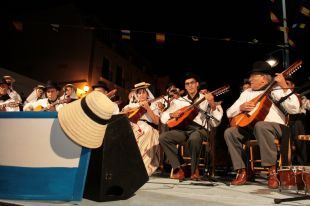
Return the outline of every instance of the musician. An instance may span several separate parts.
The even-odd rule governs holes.
[[[219,126],[223,113],[222,106],[214,104],[214,96],[210,93],[203,94],[198,92],[199,80],[197,76],[193,74],[188,74],[184,81],[187,94],[184,98],[181,97],[172,101],[170,106],[177,110],[169,112],[169,110],[163,114],[161,119],[164,123],[170,118],[179,117],[178,109],[188,106],[204,98],[207,99],[198,105],[199,109],[198,115],[187,125],[181,128],[177,128],[164,132],[160,134],[159,141],[171,165],[174,170],[173,179],[178,179],[181,181],[185,179],[184,171],[181,167],[181,164],[178,158],[178,153],[176,145],[186,142],[188,143],[191,157],[191,180],[199,180],[200,178],[198,167],[198,162],[202,145],[203,139],[207,137],[209,128]]]
[[[17,106],[15,100],[10,96],[8,92],[9,88],[9,86],[4,78],[0,79],[0,111],[19,111],[18,103]]]
[[[68,103],[72,102],[78,99],[78,97],[76,93],[76,89],[74,85],[72,84],[66,84],[63,88],[64,94],[60,97],[60,101],[61,100],[67,99],[68,100],[67,104]]]
[[[45,92],[45,86],[43,85],[36,85],[38,86],[34,87],[33,91],[27,98],[24,103],[26,104],[30,102],[34,102],[40,99],[46,98],[45,95],[44,90]]]
[[[108,94],[109,89],[107,85],[106,85],[104,81],[100,80],[96,83],[96,84],[92,86],[93,91],[97,91],[101,92],[106,95]],[[118,104],[114,102],[113,101],[114,105],[114,109],[113,114],[118,114],[120,110]],[[110,96],[109,98],[111,98]]]
[[[14,90],[13,85],[14,81],[15,82],[17,81],[12,77],[8,75],[4,76],[3,75],[3,80],[4,78],[8,85],[8,95],[13,99],[14,99],[16,104],[19,104],[23,102],[21,101],[23,101],[21,97],[18,93],[18,92]]]
[[[60,89],[56,82],[50,80],[45,84],[46,96],[47,98],[40,99],[36,101],[27,103],[24,107],[24,111],[56,111],[58,112],[63,106],[63,101],[60,101],[58,97]]]
[[[161,99],[160,100],[157,104],[158,104],[158,109],[159,107],[160,112],[164,112],[170,105],[171,100],[172,102],[173,95],[179,95],[177,94],[173,94],[176,93],[180,91],[176,86],[175,84],[171,82],[171,83],[168,84],[166,90],[166,95]]]
[[[289,132],[288,128],[285,124],[285,116],[277,106],[273,102],[264,120],[256,122],[252,127],[231,127],[225,130],[224,137],[232,160],[233,166],[237,173],[236,178],[231,183],[231,185],[242,185],[246,183],[248,175],[246,172],[246,165],[243,160],[244,156],[242,144],[247,140],[254,137],[258,142],[262,162],[262,166],[270,168],[269,169],[268,187],[274,189],[279,186],[279,182],[276,171],[277,151],[276,145],[274,143],[274,138],[276,137],[283,138]],[[266,88],[273,80],[271,66],[267,63],[262,61],[254,62],[249,80],[252,87],[242,92],[240,96],[232,106],[227,111],[228,118],[232,118],[243,112],[249,112],[255,109],[254,103],[249,101],[251,100],[264,92]],[[273,81],[277,82],[277,86],[272,89],[270,97],[276,101],[282,97],[290,93],[292,91],[288,87],[282,74],[276,74]],[[280,105],[290,113],[297,113],[300,107],[298,99],[296,95],[292,95]]]
[[[297,137],[300,135],[307,134],[306,119],[307,105],[306,100],[305,102],[306,97],[299,94],[296,94],[298,97],[301,105],[298,113],[289,115],[289,122],[288,124],[290,128],[291,133],[291,137],[294,144],[294,149],[292,155],[292,164],[295,165],[306,165],[310,164],[310,146],[309,142],[305,141],[299,141]],[[289,88],[293,90],[295,89],[295,85],[294,80],[292,77],[288,77],[287,79],[286,77],[286,82]]]
[[[142,83],[135,84],[133,91],[137,92],[136,93],[138,103],[130,103],[124,107],[122,111],[127,114],[136,109],[143,108],[147,111],[135,122],[132,118],[130,123],[134,133],[141,155],[146,169],[149,176],[153,174],[159,166],[160,160],[160,150],[158,138],[159,136],[158,130],[154,128],[158,125],[159,121],[159,111],[155,103],[149,104],[152,99],[154,99],[153,95],[148,88],[151,84],[144,82],[140,82]]]

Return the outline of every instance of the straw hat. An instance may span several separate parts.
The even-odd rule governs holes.
[[[131,90],[135,90],[133,91],[140,89],[147,88],[151,85],[150,84],[145,82],[141,82],[136,84],[135,84],[133,89]]]
[[[33,88],[36,89],[40,89],[45,90],[45,86],[43,85],[38,84],[38,85]]]
[[[8,75],[4,76],[3,75],[3,79],[4,79],[9,83],[14,83],[15,81],[16,80],[12,77]]]
[[[89,148],[97,148],[102,145],[108,121],[111,117],[114,109],[114,104],[107,96],[102,93],[97,91],[93,91],[83,98],[83,99],[75,101],[65,106],[59,111],[58,116],[60,124],[65,133],[75,142],[80,145]]]

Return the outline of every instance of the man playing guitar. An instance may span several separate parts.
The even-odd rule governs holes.
[[[250,77],[249,79],[251,87],[242,92],[239,98],[227,111],[228,118],[233,118],[233,122],[237,124],[225,130],[224,136],[232,161],[234,169],[237,171],[237,177],[230,183],[233,185],[242,185],[246,183],[248,175],[246,172],[246,165],[243,159],[244,156],[242,144],[248,139],[255,138],[257,141],[260,149],[260,153],[262,162],[262,166],[269,168],[269,175],[268,184],[269,188],[275,189],[279,186],[279,182],[276,171],[277,151],[274,141],[274,137],[283,138],[285,134],[289,132],[285,124],[285,114],[280,110],[285,110],[289,113],[297,113],[299,110],[299,102],[296,95],[292,95],[281,104],[282,109],[274,103],[291,92],[286,83],[283,74],[276,74],[273,80],[271,67],[268,63],[261,61],[253,63],[253,69],[250,73]],[[241,125],[241,123],[244,119],[251,118],[255,113],[257,117],[263,116],[262,120],[255,121],[247,123],[245,120]],[[260,97],[266,93],[267,99],[265,97],[267,104],[265,105],[261,102],[253,101]],[[244,118],[239,118],[238,120],[234,121],[234,118],[244,114]],[[261,107],[261,111],[257,109]],[[277,84],[275,87],[272,85]]]
[[[223,115],[223,111],[221,105],[217,105],[214,101],[214,96],[210,93],[202,94],[198,92],[199,80],[197,76],[193,74],[188,74],[185,78],[185,88],[188,94],[182,99],[182,98],[175,99],[173,103],[175,109],[179,109],[185,106],[189,106],[193,103],[205,98],[206,100],[200,103],[195,110],[198,109],[198,115],[186,125],[179,127],[174,128],[169,131],[163,132],[159,137],[159,141],[171,165],[174,170],[173,179],[178,179],[181,181],[185,179],[184,171],[181,167],[181,164],[178,158],[178,152],[176,146],[177,144],[181,144],[187,141],[191,157],[191,180],[198,180],[200,179],[198,167],[198,162],[201,148],[203,140],[203,138],[207,138],[209,126],[215,127],[219,125]],[[171,118],[178,118],[181,114],[178,110],[172,113],[168,114]],[[161,119],[163,122],[167,121],[167,114],[170,110],[168,109],[163,115]],[[208,119],[205,111],[210,107],[210,115],[215,118]]]
[[[45,86],[46,94],[46,96],[47,98],[40,99],[34,102],[30,102],[25,105],[24,107],[24,111],[59,111],[63,106],[64,101],[60,101],[58,97],[60,88],[55,82],[48,80]]]
[[[8,89],[9,88],[7,83],[5,79],[1,78],[3,79],[0,79],[0,111],[19,111],[19,104],[16,100],[9,96]]]

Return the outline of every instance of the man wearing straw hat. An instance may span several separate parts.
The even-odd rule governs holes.
[[[5,79],[0,79],[0,111],[19,111],[19,109],[18,104],[16,104],[14,99],[13,98],[9,96],[8,91],[8,85]]]
[[[4,76],[3,75],[3,80],[4,78],[8,85],[8,93],[11,98],[14,99],[17,104],[22,103],[22,99],[20,95],[19,95],[17,91],[15,91],[13,87],[13,83],[17,81],[12,77],[8,75]]]
[[[76,93],[76,89],[74,85],[72,84],[66,84],[63,88],[64,94],[60,97],[60,101],[61,100],[67,99],[69,104],[71,102],[72,102],[78,99],[78,97]]]
[[[27,98],[25,102],[25,104],[29,103],[30,102],[34,102],[39,100],[40,99],[46,98],[45,97],[45,93],[44,95],[45,87],[44,85],[38,85],[34,87],[33,91]]]

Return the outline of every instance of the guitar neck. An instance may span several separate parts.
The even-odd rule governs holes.
[[[289,67],[282,72],[281,73],[283,76],[285,78],[290,75],[291,75],[295,72],[301,67],[302,61],[303,60],[298,60]],[[257,100],[256,103],[261,101],[264,97],[265,96],[270,93],[273,87],[277,82],[273,79],[269,85],[267,87],[264,93],[263,92]]]

